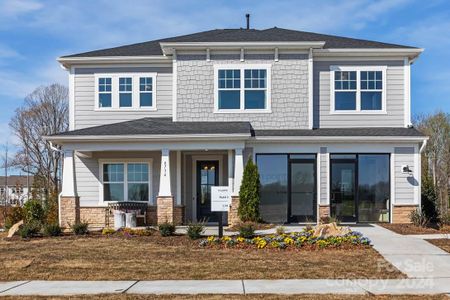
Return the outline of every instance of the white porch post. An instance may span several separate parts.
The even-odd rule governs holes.
[[[159,192],[158,196],[161,197],[171,197],[172,195],[171,190],[170,169],[170,159],[169,154],[171,152],[167,149],[162,149],[161,161],[160,180]]]
[[[76,195],[75,185],[74,166],[74,151],[70,150],[64,150],[63,174],[63,178],[61,196],[64,197],[75,197]]]
[[[228,186],[231,191],[234,191],[233,187],[234,175],[234,161],[233,150],[228,150]]]
[[[234,184],[233,195],[237,196],[239,193],[240,188],[242,180],[244,167],[243,160],[243,149],[241,148],[236,148],[235,150],[234,171]]]

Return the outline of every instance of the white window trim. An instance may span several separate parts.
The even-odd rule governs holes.
[[[124,164],[124,195],[126,199],[128,198],[128,178],[127,165],[130,163],[137,163],[148,164],[148,168],[149,172],[148,177],[149,191],[148,200],[149,198],[148,204],[153,204],[154,203],[153,199],[152,182],[153,163],[153,159],[99,159],[99,206],[107,206],[107,204],[115,201],[104,201],[104,190],[103,169],[103,165],[106,164],[119,163]],[[132,201],[135,202],[139,202],[148,203],[143,201]],[[127,202],[129,200],[124,200],[123,202]]]
[[[237,64],[224,64],[226,65],[218,64],[214,65],[214,113],[271,113],[271,88],[272,90],[271,81],[271,64],[254,64],[241,63]],[[218,80],[218,74],[219,70],[228,70],[232,69],[236,70],[240,70],[241,77],[240,80],[240,109],[219,109],[218,104],[219,95]],[[266,109],[245,109],[245,77],[244,70],[247,69],[265,69],[267,74],[266,85]]]
[[[386,85],[386,74],[387,66],[336,66],[332,65],[330,68],[330,114],[366,114],[370,115],[387,114],[386,105],[386,94],[387,90]],[[360,73],[362,71],[382,71],[382,110],[361,110],[361,96]],[[356,71],[356,110],[335,110],[335,71]]]
[[[157,111],[157,105],[156,101],[157,97],[157,73],[153,72],[153,73],[144,72],[146,73],[96,73],[94,77],[95,77],[95,111],[110,111],[108,112],[116,111],[120,112],[125,111]],[[119,77],[132,77],[132,107],[119,107]],[[99,78],[111,78],[112,88],[111,87],[112,102],[112,106],[104,108],[99,107],[99,93],[98,84]],[[152,106],[146,107],[140,107],[140,90],[139,79],[142,77],[148,77],[152,78]]]

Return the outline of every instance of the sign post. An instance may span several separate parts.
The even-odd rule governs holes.
[[[218,217],[219,229],[219,238],[223,238],[223,212],[228,212],[231,201],[231,195],[230,190],[228,186],[212,186],[211,189],[211,211],[217,212]]]

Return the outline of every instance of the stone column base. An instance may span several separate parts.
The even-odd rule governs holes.
[[[59,200],[59,214],[60,226],[64,229],[68,229],[72,225],[76,223],[80,222],[80,204],[79,197],[73,196],[67,197],[69,196],[61,196]]]
[[[174,197],[172,196],[158,196],[157,199],[157,224],[170,223],[174,223]]]
[[[184,217],[185,207],[182,205],[178,205],[174,207],[174,225],[180,225],[184,224]]]
[[[240,219],[238,213],[239,204],[240,200],[239,196],[231,196],[231,204],[229,208],[228,217],[228,226],[234,226],[240,223],[241,220]]]
[[[392,223],[411,223],[410,216],[411,212],[417,209],[419,207],[416,205],[395,205],[393,206],[392,217]]]
[[[319,221],[318,219],[319,223],[322,218],[326,218],[330,216],[330,206],[328,205],[319,205]]]

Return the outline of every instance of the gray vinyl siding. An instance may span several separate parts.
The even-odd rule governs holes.
[[[75,129],[80,129],[95,126],[148,117],[172,117],[172,68],[170,64],[166,67],[160,67],[106,68],[81,68],[75,69],[74,80],[74,102],[75,111],[74,115]],[[95,111],[95,73],[119,73],[122,72],[157,72],[156,87],[156,111],[141,111],[137,110],[129,111],[124,111],[119,109],[116,111]]]
[[[414,147],[395,147],[394,153],[395,160],[394,164],[395,170],[395,204],[414,204],[414,187],[418,185],[418,179],[411,175],[402,172],[402,165],[407,165],[414,171],[417,166],[414,165]]]
[[[98,206],[100,197],[99,192],[100,181],[99,166],[99,160],[102,159],[125,159],[124,160],[133,158],[152,159],[152,194],[151,196],[153,203],[156,203],[156,197],[159,191],[159,186],[160,162],[161,152],[98,152],[89,158],[78,156],[75,157],[75,174],[77,193],[80,198],[80,206]],[[176,191],[176,177],[175,173],[176,165],[176,156],[170,155],[171,171],[172,188]]]
[[[280,54],[278,63],[274,61],[273,54],[246,54],[244,63],[239,61],[239,54],[211,54],[211,62],[206,61],[206,55],[177,55],[177,121],[250,121],[255,129],[308,128],[308,56],[304,54]],[[271,113],[214,113],[214,64],[271,64],[271,81],[272,85],[271,94]]]
[[[349,62],[337,61],[315,61],[313,64],[313,88],[314,128],[359,127],[400,127],[404,126],[404,73],[403,61],[353,61]],[[386,110],[387,114],[330,114],[330,66],[334,65],[367,66],[373,65],[387,66],[386,77]]]
[[[321,147],[320,150],[321,150],[319,156],[320,154],[319,160],[320,158],[320,176],[318,182],[320,186],[320,202],[318,203],[325,205],[325,204],[329,204],[328,193],[328,188],[327,183],[329,174],[328,170],[329,170],[327,155],[327,148],[325,147]]]

